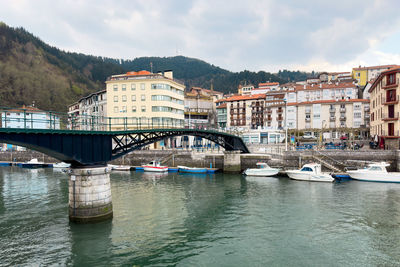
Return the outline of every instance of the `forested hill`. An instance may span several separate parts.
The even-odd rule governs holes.
[[[256,72],[245,71],[234,73],[220,68],[200,60],[182,56],[170,57],[143,57],[130,60],[114,59],[67,52],[48,45],[22,28],[12,28],[0,22],[0,106],[13,106],[30,105],[34,101],[39,108],[46,110],[66,111],[68,105],[76,101],[83,96],[104,88],[104,82],[108,76],[128,72],[126,71],[150,70],[152,65],[153,72],[168,70],[174,70],[174,77],[184,81],[187,87],[196,86],[208,88],[213,84],[215,90],[226,92],[236,92],[240,83],[252,84],[256,85],[261,82],[270,81],[286,82],[295,80],[290,74],[298,75],[298,73],[285,71],[284,75],[280,77],[267,72]]]

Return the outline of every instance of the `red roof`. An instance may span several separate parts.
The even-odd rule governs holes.
[[[220,105],[216,108],[219,109],[226,108],[227,107],[227,103],[224,103]]]
[[[241,96],[243,95],[233,96],[226,99],[226,102],[239,101],[245,100],[260,99],[265,98],[266,95],[264,94],[255,94],[257,95]]]
[[[144,70],[140,70],[142,71],[136,71],[138,72],[133,71],[129,72],[126,73],[127,76],[142,75],[150,75],[151,73],[151,72]]]
[[[353,70],[362,70],[375,69],[390,68],[397,67],[398,65],[393,64],[391,65],[383,65],[373,66],[365,67],[353,68]]]
[[[264,86],[272,86],[279,85],[279,83],[277,82],[267,82],[265,83],[259,83],[258,85],[259,87]]]

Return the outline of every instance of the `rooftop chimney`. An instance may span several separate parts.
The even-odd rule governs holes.
[[[164,73],[164,77],[171,79],[173,79],[173,71],[171,70],[165,70]]]

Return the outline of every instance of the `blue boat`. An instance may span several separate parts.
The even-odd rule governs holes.
[[[179,172],[188,173],[207,173],[207,168],[188,167],[184,166],[178,166],[179,170]]]

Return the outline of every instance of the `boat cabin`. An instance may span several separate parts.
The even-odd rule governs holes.
[[[379,163],[377,163],[369,164],[367,168],[368,171],[381,172],[387,172],[386,167],[389,166],[390,166],[390,164],[383,162]]]
[[[260,162],[256,163],[256,165],[258,169],[265,169],[270,168],[268,164],[263,162]]]
[[[310,164],[305,164],[300,171],[305,172],[311,172],[315,174],[320,174],[321,172],[321,166],[320,164],[312,163]]]

